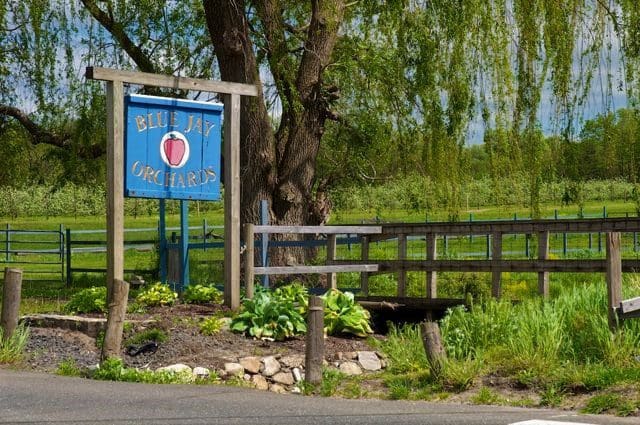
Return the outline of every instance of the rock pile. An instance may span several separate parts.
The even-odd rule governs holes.
[[[304,366],[305,360],[304,355],[293,354],[284,356],[272,356],[259,357],[255,356],[245,357],[224,364],[224,368],[215,372],[222,380],[242,379],[257,389],[270,391],[278,393],[301,393],[299,384],[305,377]],[[325,366],[332,367],[347,375],[359,375],[379,371],[385,367],[385,361],[379,353],[371,351],[359,351],[357,352],[338,352],[330,362],[325,360]],[[192,369],[184,364],[176,364],[157,369],[182,373],[190,370],[194,377],[206,378],[211,375],[211,371],[203,367],[196,367]]]

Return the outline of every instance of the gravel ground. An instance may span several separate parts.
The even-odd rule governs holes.
[[[135,325],[133,329],[125,334],[122,357],[127,366],[155,368],[181,362],[192,367],[201,366],[213,369],[221,369],[225,362],[233,361],[246,356],[258,356],[296,354],[304,354],[305,346],[304,336],[281,342],[257,340],[224,330],[213,336],[205,336],[200,333],[198,322],[203,318],[209,316],[219,308],[212,306],[178,305],[171,307],[157,308],[144,315],[133,315],[130,319],[155,320],[153,325]],[[50,372],[55,371],[62,361],[71,359],[80,367],[88,367],[99,363],[100,352],[95,339],[79,332],[52,328],[38,328],[32,327],[26,349],[27,354],[24,364],[28,369]],[[161,328],[168,336],[167,341],[159,343],[158,349],[153,353],[143,353],[136,356],[129,356],[126,352],[127,344],[125,339],[146,328]],[[348,352],[372,349],[364,339],[345,337],[328,337],[325,341],[325,357],[329,360],[334,359],[337,352]]]

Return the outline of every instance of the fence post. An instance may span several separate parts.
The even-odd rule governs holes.
[[[442,371],[446,357],[446,352],[442,343],[440,330],[437,322],[431,321],[428,321],[421,323],[420,328],[421,337],[432,377],[437,378]]]
[[[269,237],[269,233],[262,233],[260,238],[261,244],[261,267],[268,267],[268,257]],[[268,200],[261,200],[260,206],[261,208],[261,225],[269,225],[269,215]],[[266,274],[261,277],[262,285],[265,289],[269,287],[269,275]]]
[[[614,232],[606,234],[606,277],[608,297],[608,320],[610,329],[614,331],[618,325],[617,311],[622,300],[622,273],[620,247],[620,232]]]
[[[398,234],[398,260],[406,260],[407,256],[407,234]],[[398,282],[397,293],[398,297],[406,297],[406,292],[407,274],[405,270],[398,271]]]
[[[538,260],[547,260],[549,256],[549,252],[548,248],[549,242],[549,231],[542,231],[538,233]],[[544,271],[542,272],[538,272],[538,293],[545,298],[548,298],[549,294],[549,272]]]
[[[433,271],[426,271],[426,297],[429,299],[433,299],[437,298],[437,272]],[[436,259],[437,253],[436,234],[432,233],[426,234],[426,256],[428,261],[432,261]]]
[[[501,270],[499,267],[499,263],[501,259],[502,255],[502,234],[498,232],[493,233],[492,252],[492,296],[499,299],[501,295]]]
[[[121,357],[120,349],[122,341],[124,323],[125,319],[127,303],[127,298],[129,291],[129,283],[123,280],[115,279],[113,283],[113,293],[108,308],[108,318],[105,333],[105,337],[101,354],[101,361],[111,357]]]
[[[488,234],[486,236],[486,258],[489,259],[491,255],[491,236],[492,235]]]
[[[10,225],[8,222],[6,225],[6,236],[5,240],[6,250],[6,262],[10,262],[11,258],[10,251],[11,247],[10,240],[11,238]]]
[[[568,251],[568,244],[567,233],[563,233],[563,256],[567,257],[566,256]]]
[[[59,256],[61,271],[61,281],[65,283],[65,249],[66,249],[64,241],[64,225],[60,223],[59,227],[59,231],[58,235],[59,241],[58,247],[59,251]]]
[[[324,313],[323,300],[318,296],[309,296],[308,319],[308,330],[306,338],[305,367],[306,372],[305,379],[308,383],[314,384],[318,384],[322,382],[322,371],[324,356]]]
[[[0,324],[3,331],[4,339],[7,340],[11,337],[18,324],[20,303],[21,299],[22,269],[5,268],[2,306],[2,310],[0,318]]]
[[[361,236],[361,259],[363,262],[368,261],[369,257],[369,236]],[[361,287],[361,291],[364,296],[368,296],[368,291],[369,287],[368,282],[368,272],[364,271],[360,273]]]
[[[245,280],[246,298],[252,299],[254,294],[254,255],[255,251],[254,232],[254,226],[251,222],[244,225],[245,255]]]
[[[473,213],[469,213],[469,222],[472,223],[473,223]],[[471,234],[470,233],[469,238],[470,243],[473,243],[473,234]]]
[[[66,231],[66,285],[71,286],[73,278],[72,277],[72,250],[71,229],[67,228]]]
[[[207,222],[206,218],[203,218],[203,234],[202,238],[203,244],[203,251],[205,251],[206,253],[207,245]]]
[[[168,255],[167,251],[166,228],[166,204],[165,199],[159,199],[159,245],[160,279],[162,283],[167,283],[168,277]]]
[[[331,264],[336,258],[337,249],[336,238],[337,234],[327,234],[327,264]],[[327,283],[329,288],[333,289],[337,289],[337,274],[333,272],[327,274]]]

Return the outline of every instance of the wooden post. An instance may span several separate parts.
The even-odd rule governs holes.
[[[254,294],[254,258],[255,248],[253,223],[248,223],[244,225],[244,237],[246,249],[245,250],[245,280],[246,298],[252,299]]]
[[[492,236],[492,259],[493,263],[492,280],[492,296],[499,299],[501,296],[501,270],[497,267],[499,267],[498,263],[501,259],[502,255],[502,234],[499,232],[494,232]]]
[[[122,340],[123,330],[127,306],[127,299],[129,291],[129,283],[123,280],[116,280],[112,286],[112,299],[108,306],[108,318],[106,326],[104,341],[101,356],[102,361],[111,357],[120,357],[120,351]]]
[[[427,321],[420,324],[421,337],[429,365],[432,377],[437,377],[441,374],[446,355],[442,342],[439,327],[437,322]]]
[[[107,88],[107,238],[107,304],[109,308],[102,355],[103,360],[107,356],[120,356],[120,345],[122,337],[122,328],[128,295],[128,285],[121,285],[124,280],[124,158],[123,130],[124,126],[124,96],[123,83],[119,81],[107,81]],[[114,308],[110,306],[124,306],[124,308]]]
[[[398,234],[398,260],[402,261],[407,259],[407,234]],[[405,297],[406,295],[407,274],[405,270],[402,270],[398,272],[397,278],[398,282],[397,293],[398,297]]]
[[[618,324],[617,311],[622,300],[622,272],[620,246],[620,233],[616,232],[606,233],[606,277],[608,297],[608,318],[609,326],[612,331],[616,329]]]
[[[426,271],[426,297],[429,299],[433,299],[437,298],[437,273],[434,271]],[[431,233],[426,235],[426,256],[427,260],[435,260],[437,255],[436,234]]]
[[[331,264],[332,261],[336,259],[337,247],[336,234],[327,234],[327,263]],[[327,273],[327,284],[328,288],[337,289],[337,273]]]
[[[2,329],[5,340],[8,340],[13,334],[18,324],[21,298],[22,270],[13,268],[5,268],[4,277],[3,297],[2,302],[2,310],[0,318],[0,325]]]
[[[549,231],[543,231],[538,233],[538,259],[543,260],[547,260],[549,257],[549,252],[548,248],[549,242]],[[549,272],[538,272],[538,293],[545,298],[548,298],[549,294]]]
[[[369,236],[361,236],[361,261],[368,261],[369,257]],[[368,284],[368,272],[361,272],[361,291],[363,296],[368,296],[369,285]]]
[[[224,273],[224,304],[233,310],[239,309],[240,303],[240,96],[236,94],[227,94],[224,98],[224,142],[225,164],[224,199],[225,219],[224,232],[225,236],[224,245],[224,256],[225,260]]]
[[[309,296],[308,321],[308,329],[306,337],[305,366],[306,374],[305,379],[308,383],[317,384],[322,381],[322,371],[324,356],[324,313],[323,300],[318,296]]]

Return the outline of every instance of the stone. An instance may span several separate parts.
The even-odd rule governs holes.
[[[251,376],[253,375],[249,374],[244,374],[243,378],[245,381],[249,381],[251,380]]]
[[[279,372],[275,374],[271,377],[271,378],[274,383],[286,385],[292,385],[295,383],[294,378],[291,372]]]
[[[358,351],[357,353],[358,357],[358,361],[363,369],[369,371],[377,371],[383,368],[380,360],[375,352],[369,351]]]
[[[362,374],[362,370],[359,365],[354,362],[350,361],[349,361],[342,363],[339,367],[339,371],[347,375],[353,376],[354,375],[360,375]]]
[[[302,394],[302,390],[298,387],[296,386],[292,388],[291,391],[292,394]]]
[[[244,375],[245,371],[244,367],[241,364],[233,362],[227,362],[229,363],[224,363],[224,368],[226,376],[227,375],[237,376],[241,376]]]
[[[342,353],[343,359],[350,360],[356,360],[358,356],[357,352],[344,352]]]
[[[302,373],[300,368],[296,367],[295,367],[292,369],[292,373],[295,381],[298,382],[302,381],[303,378]]]
[[[156,369],[156,372],[164,372],[162,371],[177,373],[188,373],[192,374],[193,372],[191,367],[187,365],[179,363],[175,364],[164,367],[159,367],[161,368]]]
[[[292,368],[298,368],[303,366],[304,365],[305,357],[304,355],[293,354],[291,355],[284,356],[279,360],[282,366],[283,364],[285,367]]]
[[[240,359],[239,362],[244,368],[247,373],[256,374],[260,372],[261,364],[260,358],[252,356],[253,357],[245,357]]]
[[[268,390],[269,388],[269,384],[264,376],[258,374],[252,376],[251,381],[254,385],[256,389],[263,390]]]
[[[282,385],[278,384],[271,384],[269,387],[269,391],[280,394],[286,394],[287,392],[287,390]]]
[[[281,366],[274,356],[263,357],[262,361],[265,368],[261,371],[263,375],[269,377],[274,375],[281,370]]]
[[[195,377],[205,379],[210,377],[211,373],[209,369],[204,367],[195,367],[193,370],[193,374]]]
[[[225,331],[229,331],[231,326],[232,318],[228,317],[223,317],[218,319],[221,324],[221,330]]]

